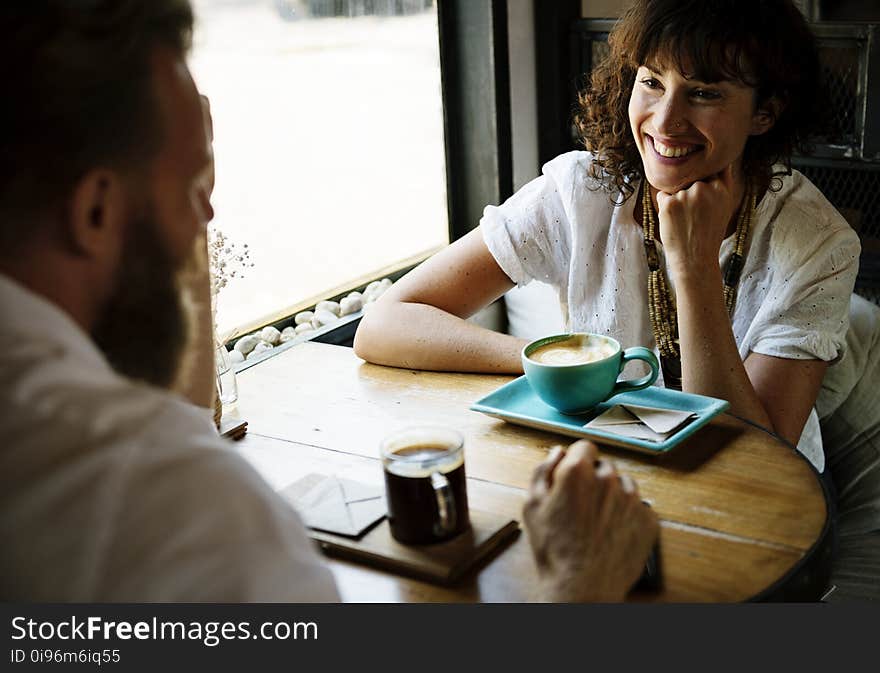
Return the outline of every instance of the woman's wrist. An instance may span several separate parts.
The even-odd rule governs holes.
[[[674,281],[677,292],[687,288],[702,290],[721,288],[723,284],[721,268],[717,261],[699,262],[689,259],[677,261],[673,258],[668,258],[667,268]]]

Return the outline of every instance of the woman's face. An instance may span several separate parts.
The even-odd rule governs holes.
[[[639,150],[648,182],[658,190],[673,193],[687,188],[695,182],[718,174],[729,165],[734,164],[735,175],[739,175],[742,156],[748,136],[765,132],[772,124],[768,114],[755,110],[755,89],[737,82],[723,81],[710,84],[685,78],[677,69],[652,65],[639,67],[629,103],[629,118],[632,132]]]

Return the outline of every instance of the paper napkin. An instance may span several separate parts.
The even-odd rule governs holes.
[[[583,426],[585,427],[632,438],[656,442],[661,442],[667,439],[697,416],[693,412],[659,408],[628,404],[619,404],[613,406]]]
[[[357,538],[386,515],[386,505],[383,488],[332,476],[328,476],[321,479],[302,494],[297,493],[298,489],[290,487],[284,491],[303,519],[306,526],[310,528]],[[313,478],[318,475],[309,475]]]

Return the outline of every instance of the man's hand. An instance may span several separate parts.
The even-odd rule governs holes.
[[[212,317],[209,266],[206,234],[200,234],[194,242],[192,252],[184,269],[179,272],[179,280],[189,319],[190,337],[181,367],[179,379],[173,388],[196,406],[213,409],[216,395],[216,376],[214,330]]]
[[[216,389],[215,340],[213,320],[209,256],[207,245],[207,232],[203,231],[194,239],[192,254],[178,276],[190,316],[190,327],[193,331],[175,389],[197,406],[214,409]],[[208,97],[201,95],[205,131],[210,159],[199,193],[206,226],[212,215],[210,199],[214,184],[214,171],[212,143],[213,139],[213,126]]]
[[[619,475],[610,461],[597,462],[597,447],[591,442],[582,440],[575,443],[567,450],[556,446],[546,460],[536,468],[523,514],[533,553],[541,579],[543,600],[557,602],[613,602],[622,600],[641,574],[659,531],[658,520],[653,511],[641,501],[635,483],[626,475]]]
[[[214,135],[210,101],[206,95],[200,95],[202,106],[204,125],[210,159],[210,164],[206,179],[205,189],[207,197],[210,198],[214,188],[215,180],[215,172],[213,146]]]

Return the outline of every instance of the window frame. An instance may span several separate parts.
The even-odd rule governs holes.
[[[443,117],[444,124],[448,214],[450,243],[477,227],[485,204],[502,202],[513,193],[513,181],[507,14],[507,0],[437,0]],[[274,320],[254,322],[225,343],[230,347],[240,338],[271,325],[281,330],[293,324],[296,313],[313,307],[321,300],[339,300],[347,294],[383,277],[396,281],[430,256],[422,254],[391,264],[375,276],[364,277],[330,290],[326,296],[312,297],[283,308]],[[295,345],[308,341],[350,346],[363,313],[357,312],[315,331],[295,338],[235,367],[236,372],[242,371]]]

